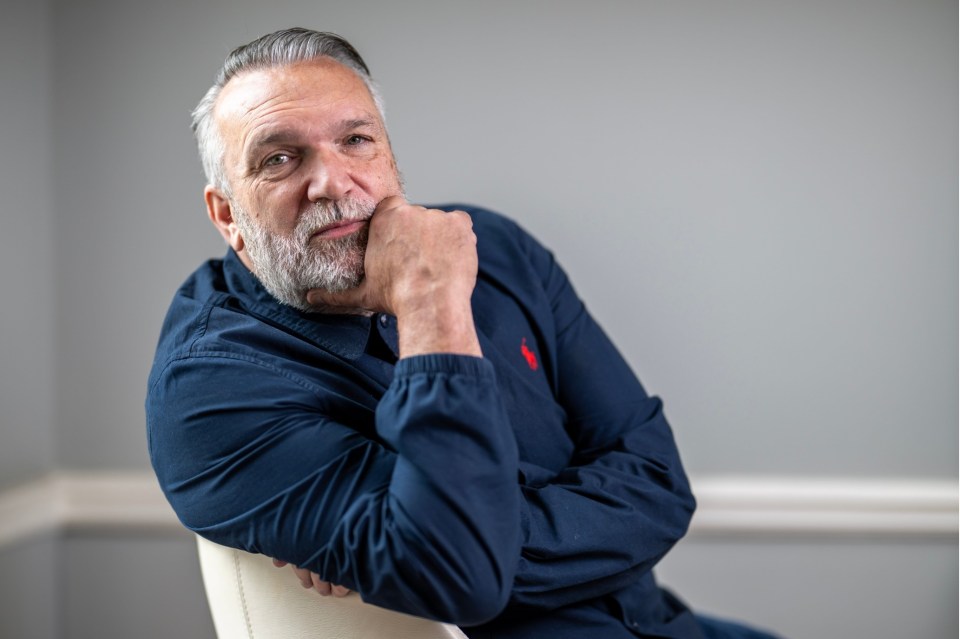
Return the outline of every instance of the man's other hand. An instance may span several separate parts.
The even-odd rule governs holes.
[[[296,566],[289,564],[293,571],[304,588],[314,588],[321,596],[327,596],[332,595],[336,597],[342,597],[352,592],[344,586],[335,585],[321,579],[318,574]],[[277,559],[273,559],[273,564],[279,568],[288,565],[288,563]]]

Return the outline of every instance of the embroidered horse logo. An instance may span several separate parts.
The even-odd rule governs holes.
[[[537,358],[535,353],[526,346],[526,338],[524,337],[521,344],[521,353],[531,370],[537,370],[538,366]]]

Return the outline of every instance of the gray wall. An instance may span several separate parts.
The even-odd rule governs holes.
[[[62,562],[61,541],[58,535],[43,534],[5,547],[0,547],[0,639],[61,639],[61,585],[64,581],[65,573]]]
[[[224,251],[201,206],[201,174],[187,126],[188,114],[230,47],[268,30],[299,23],[335,30],[355,40],[384,88],[395,148],[412,197],[422,201],[463,200],[492,206],[515,217],[558,252],[578,288],[652,391],[663,396],[692,472],[950,476],[957,470],[957,104],[956,3],[945,2],[526,2],[306,2],[156,3],[105,1],[54,4],[56,270],[58,315],[58,462],[74,468],[143,466],[142,396],[153,345],[166,304],[175,287],[201,260]]]
[[[123,1],[3,0],[0,27],[0,275],[4,300],[0,323],[0,490],[55,469],[146,469],[142,403],[147,372],[164,310],[176,286],[202,259],[223,254],[222,242],[204,217],[202,181],[187,118],[228,49],[269,30],[299,24],[336,31],[355,41],[385,91],[393,142],[412,198],[422,201],[465,201],[494,207],[514,217],[556,251],[580,291],[652,392],[663,396],[691,473],[953,478],[957,477],[957,5],[945,0],[866,1],[510,2]],[[884,561],[917,583],[904,615],[927,613],[956,636],[956,582],[937,571],[957,564],[954,544],[840,547],[783,544],[773,550],[692,540],[664,565],[664,577],[697,604],[777,624],[797,636],[829,637],[803,608],[825,605],[814,566],[849,576]],[[103,601],[142,613],[146,629],[164,637],[164,619],[143,602],[198,592],[189,539],[166,543],[146,536],[116,541],[124,564],[105,563],[110,553],[94,535],[67,535],[1,549],[3,593],[20,580],[39,586],[59,563],[69,569],[65,587],[38,592],[62,612],[46,636],[62,626],[73,636],[96,636]],[[766,606],[752,595],[763,576],[767,595],[790,583],[792,573],[802,574],[798,607],[765,617]],[[895,591],[878,588],[833,626],[847,629],[876,603],[892,611]],[[209,630],[202,601],[176,623]],[[137,588],[138,576],[156,570],[163,574],[151,595]],[[742,575],[733,577],[716,562],[728,555],[742,559]],[[880,618],[865,637],[896,627]],[[0,620],[0,636],[19,636]]]
[[[53,100],[52,41],[47,3],[24,0],[11,7],[17,19],[0,18],[0,199],[0,298],[0,489],[41,475],[52,468],[54,457],[54,404],[51,400],[56,394],[55,352],[58,336],[55,323],[56,275],[53,246],[55,229],[54,202],[52,111]]]
[[[196,554],[196,543],[191,535],[97,534],[88,532],[69,535],[63,543],[62,582],[61,639],[214,639],[213,623],[207,610]]]
[[[958,636],[957,602],[958,598],[957,575],[958,555],[956,540],[906,542],[902,539],[765,539],[761,538],[705,539],[696,535],[682,541],[657,568],[658,579],[702,613],[745,620],[762,628],[771,628],[792,639],[953,639]]]
[[[39,477],[50,471],[54,466],[56,371],[55,356],[58,337],[55,322],[56,276],[53,245],[54,241],[52,99],[54,80],[52,69],[52,37],[48,3],[27,0],[5,4],[0,24],[0,250],[0,436],[0,491]],[[45,639],[57,637],[60,600],[57,582],[58,538],[48,534],[0,548],[0,637],[35,637]],[[8,5],[16,19],[7,19]]]

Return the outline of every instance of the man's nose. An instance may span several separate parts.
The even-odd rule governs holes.
[[[310,201],[329,200],[340,200],[349,193],[353,185],[353,181],[349,169],[349,160],[343,157],[334,150],[321,150],[312,159],[313,164],[310,168],[307,196]]]

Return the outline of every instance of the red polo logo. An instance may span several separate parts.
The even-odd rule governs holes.
[[[538,366],[537,358],[535,353],[528,348],[526,344],[526,338],[524,337],[521,344],[521,352],[531,370],[537,370]]]

